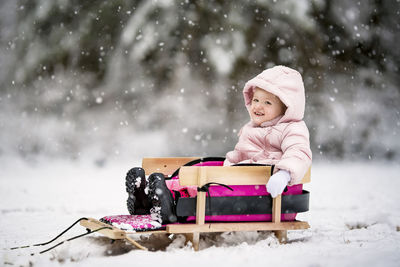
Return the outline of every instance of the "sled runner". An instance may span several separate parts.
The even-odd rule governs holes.
[[[179,167],[179,181],[182,186],[198,186],[197,198],[179,198],[177,202],[177,217],[186,218],[186,222],[162,225],[148,215],[126,215],[106,216],[99,220],[91,218],[79,222],[89,231],[96,231],[112,239],[124,239],[141,249],[147,249],[128,236],[136,234],[184,234],[188,240],[192,242],[193,247],[196,252],[199,248],[200,233],[210,232],[243,231],[273,231],[280,242],[285,242],[287,238],[287,230],[307,229],[311,226],[306,222],[294,220],[296,213],[308,211],[309,193],[302,189],[302,185],[293,189],[298,191],[293,194],[287,192],[272,199],[269,195],[263,196],[232,196],[220,197],[210,196],[211,189],[223,186],[228,187],[251,185],[257,187],[265,186],[273,170],[273,166],[183,166],[189,162],[195,161],[202,162],[201,158],[143,158],[142,167],[147,174],[157,172],[162,173],[167,177],[176,176],[176,171]],[[310,182],[310,169],[302,179],[301,184]],[[239,218],[240,222],[234,222],[235,218]]]

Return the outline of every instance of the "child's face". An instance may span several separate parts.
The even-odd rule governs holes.
[[[281,115],[283,115],[286,109],[285,105],[282,103],[278,97],[260,88],[256,87],[254,90],[254,94],[252,100],[250,108],[250,115],[253,122],[258,126],[259,126],[264,122],[272,120]]]

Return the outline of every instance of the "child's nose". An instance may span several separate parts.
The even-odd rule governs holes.
[[[261,108],[261,104],[262,103],[258,102],[255,104],[255,108]]]

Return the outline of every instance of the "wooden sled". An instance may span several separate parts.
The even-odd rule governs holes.
[[[293,230],[306,229],[310,227],[308,223],[303,221],[293,221],[281,222],[281,210],[282,198],[279,194],[272,202],[272,222],[217,222],[209,223],[205,221],[206,201],[206,192],[199,191],[197,196],[196,205],[196,221],[192,223],[174,224],[167,224],[165,230],[155,230],[143,232],[130,232],[122,230],[91,218],[80,222],[81,225],[92,231],[107,226],[110,228],[98,232],[112,239],[124,239],[131,243],[139,249],[147,249],[128,236],[130,235],[139,234],[185,234],[187,241],[191,241],[195,252],[199,249],[200,233],[235,231],[273,231],[280,242],[283,243],[287,241],[287,230]],[[271,171],[271,166],[182,166],[186,163],[199,158],[193,157],[188,158],[144,158],[142,162],[142,167],[148,175],[157,171],[169,177],[176,169],[180,168],[179,174],[180,184],[184,186],[196,186],[200,187],[208,183],[214,182],[229,185],[265,185],[268,181]],[[311,168],[303,178],[301,183],[306,183],[310,182]]]

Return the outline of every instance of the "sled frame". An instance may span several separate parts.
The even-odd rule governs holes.
[[[280,243],[287,243],[287,230],[297,230],[310,228],[309,224],[304,221],[295,221],[281,222],[281,211],[282,199],[280,195],[273,199],[272,210],[272,222],[219,222],[205,223],[206,197],[206,192],[198,191],[196,201],[196,221],[192,223],[176,224],[167,224],[165,230],[156,230],[141,232],[129,232],[116,228],[99,231],[102,234],[112,239],[124,239],[140,249],[148,250],[127,235],[133,234],[185,234],[187,242],[190,241],[195,251],[199,250],[200,233],[235,231],[273,231]],[[266,185],[270,177],[272,166],[182,166],[192,160],[201,159],[200,157],[180,157],[178,158],[143,158],[142,163],[142,167],[147,174],[157,172],[162,173],[167,177],[171,175],[176,169],[180,168],[179,173],[180,184],[186,186],[196,186],[201,187],[206,184],[212,182],[221,183],[227,185]],[[97,229],[102,226],[110,226],[95,219],[90,219],[87,221],[82,221],[81,224],[88,229]],[[302,184],[310,182],[311,172],[311,167],[301,181]]]

